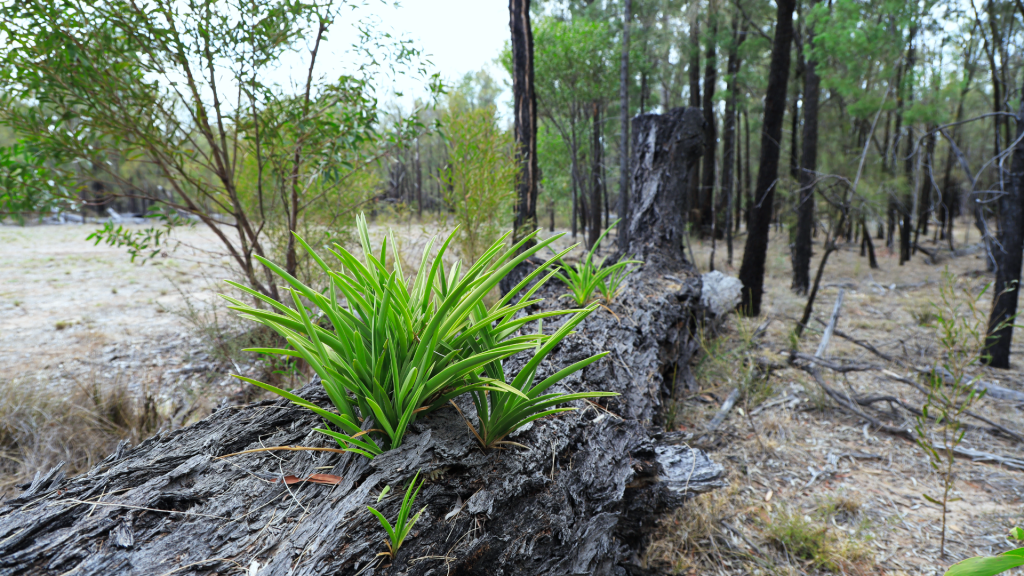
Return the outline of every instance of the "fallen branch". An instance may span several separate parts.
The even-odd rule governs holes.
[[[1024,460],[1007,456],[956,446],[952,449],[955,454],[971,458],[972,462],[994,462],[1007,467],[1020,470],[1024,470]],[[933,443],[933,448],[937,450],[947,450],[947,448],[941,446]]]
[[[993,421],[970,410],[964,410],[963,413],[970,417],[987,424],[993,429],[1013,438],[1019,442],[1024,442],[1024,435],[1018,432],[1001,425]],[[887,370],[881,372],[890,379],[910,385],[926,396],[931,392],[919,383],[913,380],[906,378]],[[947,407],[951,405],[940,397],[939,401],[944,403]]]
[[[714,431],[723,422],[735,403],[739,399],[740,391],[738,388],[734,388],[724,402],[718,412],[709,424],[708,427],[708,431]]]

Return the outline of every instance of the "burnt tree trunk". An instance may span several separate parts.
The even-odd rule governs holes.
[[[792,288],[799,294],[806,294],[809,288],[809,269],[812,252],[812,230],[814,222],[814,201],[818,131],[819,78],[816,72],[816,62],[813,58],[805,62],[803,72],[804,87],[803,92],[803,112],[804,116],[802,156],[798,179],[800,185],[797,211],[798,219],[792,259],[793,271],[793,281]],[[813,48],[814,34],[813,27],[807,26],[807,45]]]
[[[715,195],[715,164],[717,145],[717,132],[714,97],[717,80],[717,55],[716,50],[717,14],[713,11],[713,3],[709,5],[708,24],[708,33],[706,49],[703,101],[703,115],[705,127],[703,162],[701,173],[700,205],[702,234],[716,234],[715,225],[713,216]]]
[[[630,30],[632,18],[632,0],[625,0],[623,8],[623,25],[622,50],[620,68],[620,132],[619,155],[620,166],[619,199],[617,213],[620,220],[618,227],[618,244],[619,250],[626,250],[628,238],[626,231],[626,224],[623,216],[629,212],[629,128],[629,88],[630,82],[629,65]]]
[[[774,196],[777,183],[783,120],[785,115],[787,86],[790,63],[790,47],[793,35],[792,17],[795,0],[777,0],[777,23],[775,32],[766,93],[759,168],[744,253],[739,278],[743,284],[741,309],[745,315],[754,316],[760,315],[764,279],[766,254],[774,205]]]
[[[689,93],[689,106],[695,108],[701,108],[700,69],[701,54],[700,45],[700,21],[698,9],[693,9],[690,25],[690,59],[688,69]],[[700,166],[695,164],[689,174],[688,197],[685,206],[689,212],[685,216],[698,231],[702,224],[700,216]]]
[[[691,172],[704,148],[704,119],[699,108],[676,108],[663,115],[647,114],[635,117],[632,122],[632,181],[628,232],[629,242],[626,252],[645,261],[645,269],[678,268],[684,266],[682,239],[686,231],[684,215],[687,211],[688,186]]]
[[[529,12],[531,0],[509,0],[510,27],[513,68],[514,129],[517,159],[520,165],[514,219],[514,242],[538,228],[536,203],[538,194],[537,128],[536,101],[534,86],[533,44]]]
[[[1010,368],[1009,361],[1013,327],[1016,317],[1024,247],[1024,164],[1024,144],[1018,142],[1013,149],[1009,187],[1004,195],[999,197],[999,213],[998,242],[993,243],[993,255],[997,263],[995,284],[993,288],[993,304],[989,322],[985,349],[987,364],[997,368]],[[1016,114],[1016,140],[1020,140],[1024,134],[1024,103]]]
[[[688,379],[701,291],[700,280],[681,268],[682,284],[665,281],[660,274],[642,271],[630,279],[630,287],[611,304],[615,311],[596,310],[537,371],[540,378],[603,349],[613,354],[557,385],[564,391],[605,390],[622,394],[599,408],[580,401],[576,411],[540,420],[510,438],[521,446],[483,452],[455,408],[440,409],[413,424],[402,446],[370,460],[358,455],[323,452],[259,452],[223,458],[227,454],[270,446],[337,447],[314,430],[321,418],[281,400],[221,410],[190,427],[157,434],[134,448],[124,445],[85,475],[65,480],[57,471],[42,476],[20,497],[0,502],[0,574],[41,575],[72,573],[80,576],[257,573],[261,576],[318,575],[632,575],[648,574],[634,565],[658,516],[682,504],[686,497],[721,485],[722,468],[701,452],[682,445],[683,433],[662,433],[660,407],[669,387],[664,378],[680,369]],[[428,479],[414,506],[427,508],[393,561],[383,556],[385,531],[366,508],[372,504],[391,521],[397,516],[404,487],[418,470]],[[339,485],[281,484],[284,474],[304,478],[314,472],[342,477]],[[331,405],[317,379],[296,393],[323,407]],[[664,204],[656,202],[638,215],[661,231],[666,228],[650,220]],[[548,285],[546,306],[554,306],[559,291]],[[376,503],[383,486],[391,484],[393,496]],[[515,356],[507,362],[512,374],[526,360]],[[658,199],[676,188],[654,187]],[[669,145],[654,156],[679,148]],[[461,409],[472,418],[468,401]]]
[[[351,453],[281,451],[228,455],[269,446],[337,447],[313,428],[322,423],[318,415],[280,400],[221,410],[191,426],[158,434],[133,448],[125,445],[86,474],[66,480],[57,469],[38,477],[23,495],[0,503],[0,574],[44,575],[73,573],[78,576],[257,573],[261,576],[407,575],[638,576],[651,573],[635,564],[658,517],[695,494],[721,486],[722,467],[684,444],[685,432],[663,433],[662,403],[671,392],[666,377],[691,381],[689,362],[697,346],[695,335],[702,315],[700,280],[680,251],[688,174],[704,146],[701,110],[679,108],[665,115],[644,115],[633,120],[633,191],[629,249],[646,263],[609,307],[598,309],[542,363],[536,374],[540,379],[603,350],[612,354],[557,384],[552,392],[600,390],[620,393],[597,404],[577,401],[576,411],[538,420],[512,435],[507,449],[482,451],[459,411],[443,407],[411,424],[403,445],[371,460]],[[427,480],[413,507],[426,510],[393,560],[383,556],[385,532],[366,507],[373,504],[389,521],[398,515],[403,489],[418,470]],[[317,379],[296,394],[325,408],[331,404]],[[282,483],[286,475],[304,479],[315,473],[341,477],[336,485]],[[531,311],[555,308],[563,289],[549,284]],[[524,366],[527,356],[507,359],[506,372],[513,375]],[[463,414],[475,418],[469,400],[459,399]],[[385,485],[393,486],[392,497],[376,501]]]
[[[734,186],[733,167],[739,165],[734,159],[735,153],[738,149],[736,136],[737,76],[740,64],[738,50],[745,37],[739,33],[739,14],[733,16],[732,28],[733,30],[732,41],[729,47],[727,66],[727,96],[723,132],[722,176],[720,186],[724,210],[724,229],[727,248],[727,263],[730,268],[733,264],[733,240]],[[739,182],[739,177],[734,179]]]
[[[590,225],[588,245],[594,246],[603,230],[601,225],[602,215],[602,172],[601,168],[602,160],[601,125],[600,105],[594,101],[592,108],[591,177],[591,188]]]

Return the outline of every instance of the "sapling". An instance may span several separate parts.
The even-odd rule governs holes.
[[[963,440],[966,429],[962,419],[976,401],[983,397],[985,391],[974,386],[976,380],[967,374],[969,368],[980,363],[984,357],[984,343],[987,318],[980,302],[992,284],[986,285],[976,296],[967,288],[957,289],[955,277],[947,269],[943,274],[940,289],[940,301],[932,303],[940,346],[944,353],[942,363],[931,371],[928,378],[928,394],[920,414],[915,417],[916,442],[926,454],[932,467],[942,478],[942,493],[936,496],[921,494],[926,500],[940,507],[942,516],[940,555],[945,558],[945,549],[947,518],[950,503],[960,499],[951,496],[955,486],[955,450]],[[929,432],[932,419],[938,428],[937,442]]]

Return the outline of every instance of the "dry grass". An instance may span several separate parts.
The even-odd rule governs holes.
[[[120,440],[127,439],[134,444],[154,433],[167,419],[159,415],[154,397],[145,393],[131,394],[123,383],[118,379],[108,383],[77,383],[69,389],[50,388],[27,380],[0,380],[0,494],[10,492],[16,481],[28,479],[37,471],[49,469],[60,461],[66,462],[65,471],[70,475],[84,472],[111,453]]]

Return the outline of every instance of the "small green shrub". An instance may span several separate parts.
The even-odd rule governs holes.
[[[412,506],[421,489],[425,479],[417,487],[416,482],[419,476],[418,471],[410,483],[401,505],[399,515],[394,525],[387,520],[382,513],[370,506],[366,507],[377,518],[388,534],[388,541],[386,541],[389,550],[387,554],[393,559],[407,536],[427,507],[425,506],[418,512],[410,517]],[[387,485],[378,498],[378,502],[384,497],[391,487]]]
[[[329,424],[316,430],[334,437],[343,448],[371,457],[399,446],[409,425],[421,414],[439,408],[463,393],[473,393],[483,429],[476,434],[485,447],[493,446],[509,432],[531,420],[563,410],[551,408],[557,404],[607,393],[542,394],[556,382],[603,356],[599,354],[575,364],[533,386],[536,367],[594,308],[546,311],[516,318],[516,313],[540,301],[531,296],[554,274],[547,269],[569,250],[563,251],[525,277],[514,289],[487,310],[482,299],[521,262],[553,243],[559,236],[534,242],[537,231],[507,249],[504,244],[511,231],[497,241],[463,274],[459,260],[446,273],[443,258],[454,232],[431,258],[433,241],[427,243],[418,272],[409,286],[396,253],[389,272],[386,240],[377,253],[372,250],[365,218],[360,215],[356,223],[363,254],[361,260],[337,244],[330,252],[342,265],[334,270],[299,237],[302,248],[315,260],[330,281],[323,294],[307,286],[270,261],[258,260],[288,283],[294,309],[238,283],[231,284],[277,311],[252,307],[235,298],[223,296],[242,317],[266,325],[282,336],[291,348],[255,348],[250,351],[304,358],[317,373],[337,412],[327,411],[287,391],[249,378],[237,377],[277,394],[322,416]],[[563,315],[571,315],[562,328],[551,334],[519,334],[525,324]],[[515,354],[532,350],[536,354],[510,383],[500,362]],[[514,305],[510,300],[536,279],[536,283]]]
[[[617,225],[618,219],[603,232],[582,261],[573,266],[562,263],[564,274],[560,273],[556,275],[570,290],[570,294],[578,306],[588,305],[594,298],[594,293],[599,292],[607,302],[611,302],[618,294],[624,281],[632,272],[631,265],[642,263],[635,260],[621,260],[612,265],[604,267],[604,257],[595,263],[594,254],[597,248],[610,230]]]

